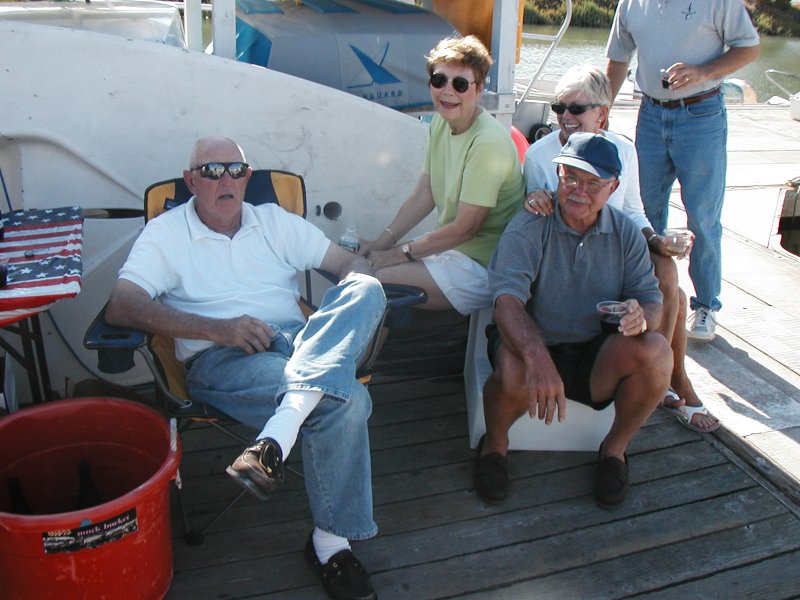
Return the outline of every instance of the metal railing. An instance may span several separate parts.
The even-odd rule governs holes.
[[[765,74],[766,78],[783,92],[786,94],[787,98],[799,92],[792,92],[776,81],[773,77],[773,75],[778,75],[790,78],[800,82],[800,75],[795,74],[773,69],[766,69]],[[798,90],[800,90],[800,83],[798,86]]]

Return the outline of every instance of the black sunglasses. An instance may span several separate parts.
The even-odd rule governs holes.
[[[561,115],[568,111],[573,115],[580,115],[592,108],[602,106],[602,104],[594,103],[585,105],[579,104],[572,104],[568,105],[558,102],[560,103],[552,103],[551,108],[556,114]]]
[[[193,167],[189,170],[194,171],[199,171],[199,175],[204,178],[215,180],[221,179],[226,171],[232,179],[238,179],[246,175],[249,165],[244,162],[232,162],[228,163],[212,162]]]
[[[465,77],[457,76],[450,80],[453,88],[457,93],[464,93],[468,90],[470,85],[477,83],[474,81],[470,82]],[[432,87],[437,89],[441,89],[445,87],[448,81],[447,76],[441,73],[434,73],[430,75],[429,82]]]

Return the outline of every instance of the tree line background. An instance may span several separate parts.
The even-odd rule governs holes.
[[[745,0],[745,4],[757,29],[761,34],[784,36],[800,36],[800,9],[792,5],[792,0]],[[571,25],[589,27],[610,27],[614,16],[617,0],[574,0]],[[525,0],[523,23],[535,25],[559,25],[563,22],[565,9],[563,0]]]

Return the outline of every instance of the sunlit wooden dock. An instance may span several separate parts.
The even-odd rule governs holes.
[[[596,456],[592,453],[517,452],[510,456],[512,487],[508,500],[500,506],[486,507],[471,490],[473,450],[469,449],[463,377],[467,321],[456,315],[420,315],[414,328],[393,333],[379,361],[370,388],[375,407],[370,421],[375,517],[381,531],[375,539],[354,543],[354,551],[372,574],[380,599],[486,598],[493,599],[564,598],[795,598],[800,596],[800,386],[800,260],[775,247],[777,213],[786,180],[800,174],[800,123],[786,120],[786,113],[765,108],[730,111],[730,169],[724,219],[723,310],[716,340],[707,344],[690,344],[687,366],[701,397],[724,422],[716,434],[695,434],[657,410],[629,447],[632,486],[627,502],[616,511],[600,511],[591,498]],[[175,520],[175,577],[167,599],[324,598],[323,590],[303,561],[302,550],[312,525],[301,479],[291,476],[266,504],[247,496],[207,533],[204,545],[190,547],[181,538],[181,524]],[[190,513],[196,523],[206,520],[237,489],[221,472],[242,448],[209,428],[186,436],[182,471]],[[613,112],[611,125],[631,135],[634,112]],[[683,217],[676,193],[671,214],[676,223]],[[683,263],[682,284],[690,285]]]
[[[467,327],[462,318],[422,318],[424,327],[393,336],[383,354],[370,387],[375,406],[370,423],[376,520],[381,530],[377,538],[354,544],[355,551],[370,571],[381,599],[476,598],[618,598],[644,594],[668,597],[722,597],[779,598],[800,595],[800,510],[791,500],[732,454],[716,437],[692,433],[657,411],[630,447],[632,487],[628,501],[618,511],[600,511],[591,496],[596,456],[591,453],[517,452],[511,458],[512,491],[505,505],[486,507],[471,490],[472,451],[468,445],[462,371]],[[268,503],[246,498],[208,533],[203,546],[188,546],[180,539],[175,540],[175,578],[168,598],[322,598],[323,591],[304,562],[301,551],[312,526],[300,478],[290,478]],[[209,429],[187,437],[183,471],[192,514],[201,521],[236,489],[221,472],[240,449]]]

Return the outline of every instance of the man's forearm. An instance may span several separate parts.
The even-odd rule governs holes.
[[[338,274],[340,280],[345,279],[350,273],[358,273],[375,277],[375,270],[365,258],[360,256],[354,256],[352,260],[343,267]]]
[[[523,302],[514,296],[504,295],[498,298],[495,304],[494,315],[495,322],[500,332],[503,343],[510,352],[524,362],[531,360],[539,354],[547,351],[546,347],[538,329],[530,316],[526,311]]]
[[[612,104],[627,77],[628,69],[628,63],[616,61],[608,60],[606,69],[606,73],[610,81]]]
[[[707,79],[718,79],[723,78],[731,74],[757,59],[760,54],[760,45],[754,46],[730,47],[723,55],[716,59],[702,65],[703,72]]]
[[[217,320],[179,311],[149,298],[147,294],[129,282],[121,281],[115,287],[105,313],[106,320],[113,325],[135,328],[152,333],[194,339],[213,339],[214,329],[217,324]]]
[[[662,316],[662,311],[663,307],[662,304],[654,302],[646,302],[641,304],[647,324],[647,329],[652,331],[656,330],[660,327]]]

